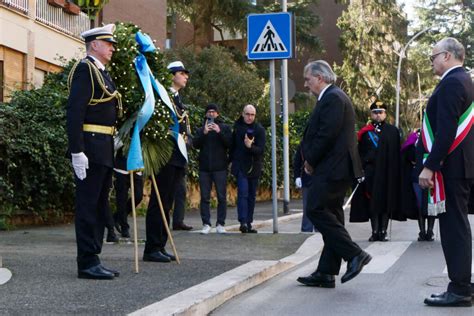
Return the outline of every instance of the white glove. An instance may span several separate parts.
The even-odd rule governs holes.
[[[114,135],[114,151],[118,151],[124,144],[121,139],[117,134],[115,137]]]
[[[81,180],[85,179],[87,175],[85,170],[89,168],[87,156],[82,152],[79,153],[72,153],[72,165],[74,170],[77,177]]]
[[[297,188],[302,188],[302,181],[300,177],[299,177],[295,179],[295,184]]]

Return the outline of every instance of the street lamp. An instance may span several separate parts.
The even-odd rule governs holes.
[[[396,96],[396,117],[395,124],[398,129],[399,126],[399,114],[400,110],[399,106],[400,100],[400,76],[402,59],[406,56],[405,53],[408,48],[408,47],[412,41],[413,41],[422,34],[431,29],[433,27],[429,27],[415,34],[401,50],[394,48],[398,51],[396,52],[399,57],[397,72]]]

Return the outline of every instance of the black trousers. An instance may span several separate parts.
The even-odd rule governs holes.
[[[75,219],[75,225],[77,248],[77,259],[78,269],[86,269],[101,263],[98,256],[101,252],[103,242],[104,230],[106,225],[109,212],[109,195],[112,179],[112,168],[89,162],[89,169],[87,169],[87,177],[81,181],[75,176],[76,191],[75,208],[76,206]]]
[[[468,205],[471,192],[474,187],[474,179],[444,179],[446,203],[446,212],[439,215],[440,234],[442,247],[446,262],[450,282],[448,286],[448,291],[460,295],[467,296],[471,296],[471,287],[472,241],[470,225],[468,218]]]
[[[210,204],[210,200],[212,185],[214,183],[216,190],[218,203],[217,212],[217,218],[216,225],[220,224],[220,225],[224,226],[226,217],[227,205],[226,195],[227,177],[227,170],[223,170],[221,171],[210,171],[212,172],[201,171],[199,172],[200,202],[200,212],[203,225],[206,224],[211,226]]]
[[[114,215],[115,222],[119,224],[123,230],[128,230],[129,226],[127,218],[132,211],[132,201],[131,196],[129,199],[129,191],[131,187],[130,174],[124,174],[114,171],[115,179],[115,183],[114,181],[115,190],[117,211]],[[143,176],[136,173],[135,172],[133,176],[134,181],[134,185],[135,207],[141,202],[143,195]]]
[[[360,254],[362,250],[357,244],[353,242],[348,232],[344,226],[344,218],[343,205],[345,194],[350,186],[350,181],[343,180],[339,181],[330,181],[318,180],[313,178],[313,182],[309,192],[317,192],[317,196],[313,205],[308,205],[307,215],[315,227],[322,235],[324,241],[324,245],[318,265],[317,271],[325,274],[338,275],[341,265],[342,258],[347,261]]]
[[[151,194],[146,217],[146,242],[144,252],[147,253],[151,253],[163,249],[167,243],[168,237],[158,202],[156,192],[152,186]],[[169,224],[170,213],[171,207],[172,209],[175,193],[179,182],[184,176],[185,172],[184,168],[167,164],[161,169],[159,174],[156,177],[157,184],[166,218]]]

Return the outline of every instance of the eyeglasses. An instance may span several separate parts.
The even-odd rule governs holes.
[[[430,56],[429,55],[429,60],[432,62],[435,60],[437,56],[444,53],[448,53],[448,51],[442,51],[437,53],[436,53]]]
[[[380,114],[385,113],[385,110],[384,109],[376,109],[371,111],[372,113],[378,115],[376,114]]]

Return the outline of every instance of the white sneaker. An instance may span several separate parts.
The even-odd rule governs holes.
[[[224,226],[218,224],[216,228],[216,232],[220,234],[224,234],[227,233],[227,232]]]
[[[201,232],[201,234],[209,234],[209,233],[211,230],[211,226],[206,224],[205,224],[202,229]]]

